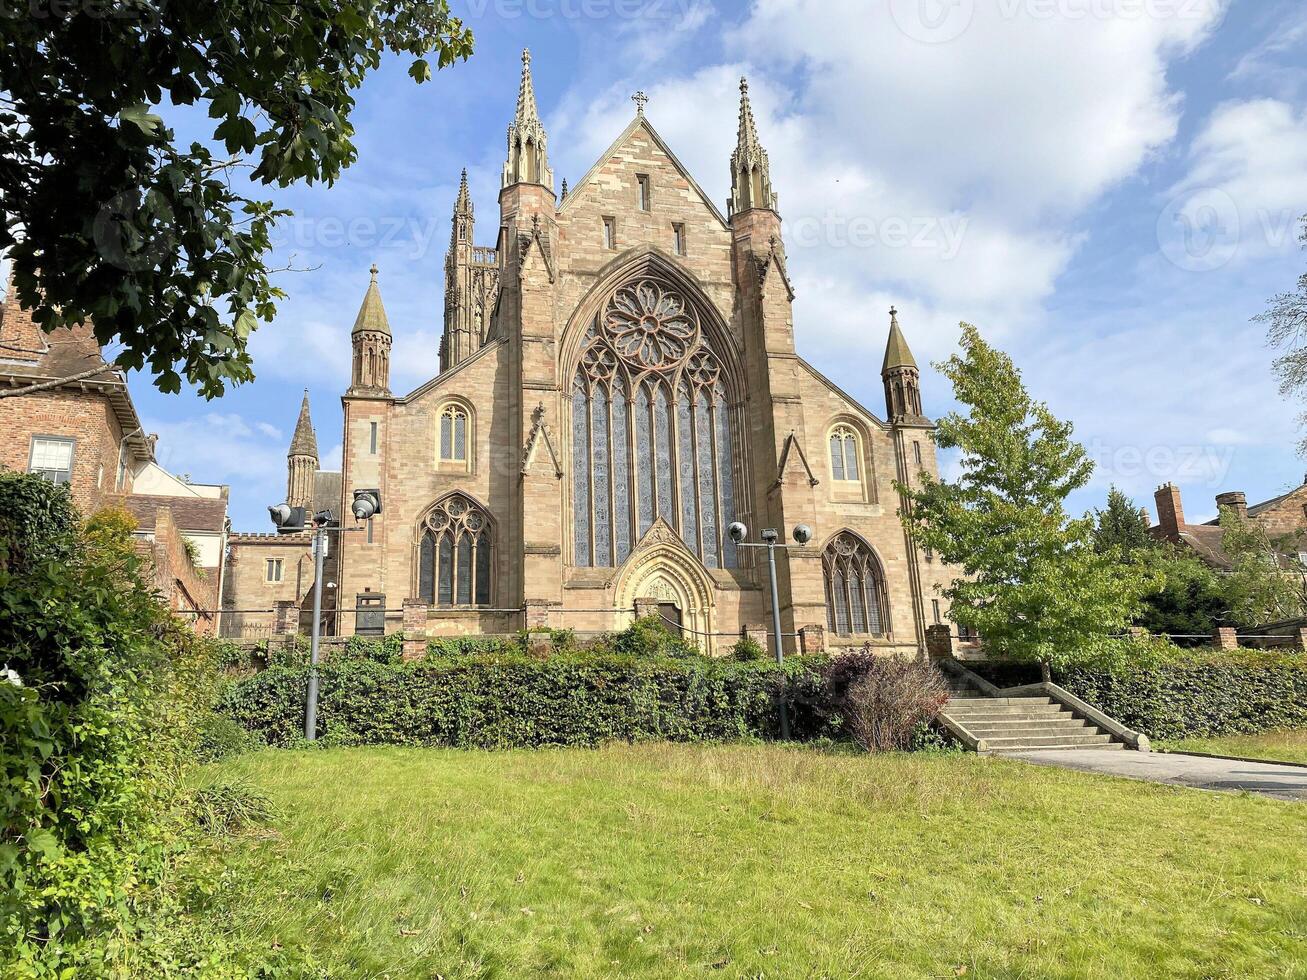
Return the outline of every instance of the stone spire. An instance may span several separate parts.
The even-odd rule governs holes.
[[[729,213],[734,214],[755,208],[778,211],[778,199],[771,186],[768,156],[759,139],[749,98],[747,79],[742,78],[740,84],[741,95],[737,144],[731,158],[732,184]]]
[[[530,71],[530,51],[524,48],[522,56],[523,65],[515,116],[507,133],[508,153],[503,175],[503,186],[507,187],[520,182],[540,184],[552,190],[553,176],[547,161],[547,137],[540,119]]]
[[[473,240],[474,210],[470,195],[467,178],[467,169],[463,168],[461,176],[460,185],[454,206],[452,219],[451,242],[451,248],[456,248],[461,242],[470,244]]]
[[[889,335],[881,373],[885,388],[887,411],[890,420],[923,420],[921,399],[919,370],[897,320],[897,310],[891,306]]]
[[[300,411],[288,453],[288,479],[286,499],[289,506],[308,506],[312,499],[314,482],[319,463],[315,432],[311,421],[308,390],[305,389]]]
[[[377,282],[378,268],[374,263],[370,268],[371,280],[360,308],[351,335],[353,354],[351,393],[363,392],[388,393],[389,356],[392,342],[391,333]]]

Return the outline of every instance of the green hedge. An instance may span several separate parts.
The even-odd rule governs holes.
[[[538,660],[522,654],[504,653],[431,658],[411,664],[355,660],[328,661],[320,667],[319,735],[332,742],[492,748],[531,747],[549,745],[590,746],[613,740],[712,741],[774,736],[778,726],[778,692],[784,687],[796,737],[832,734],[830,724],[817,709],[822,658],[794,658],[783,669],[772,663],[688,658],[642,658],[617,654],[565,653]],[[278,666],[232,684],[224,694],[223,711],[274,745],[291,744],[302,735],[306,671],[300,666]]]
[[[1113,667],[1083,666],[1054,671],[1054,682],[1126,725],[1155,739],[1172,740],[1238,734],[1253,734],[1278,728],[1307,727],[1307,658],[1301,654],[1244,650],[1239,652],[1189,651],[1174,649],[1170,655],[1158,656],[1154,650],[1144,654],[1139,661]],[[1038,681],[1038,667],[996,662],[974,665],[975,671],[1003,688]]]

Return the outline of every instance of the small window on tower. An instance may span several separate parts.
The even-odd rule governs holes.
[[[611,217],[605,217],[603,220],[603,239],[605,249],[616,250],[616,242],[615,219]]]
[[[375,456],[378,451],[378,423],[374,421],[370,423],[370,453]]]
[[[266,581],[270,583],[280,583],[283,579],[283,559],[266,559]]]
[[[649,211],[651,206],[650,179],[648,175],[641,174],[637,175],[638,191],[638,201],[640,210],[645,211]]]
[[[686,255],[686,237],[684,224],[678,223],[672,225],[673,229],[674,249],[676,255]]]
[[[932,600],[933,614],[933,620],[935,625],[941,625],[941,611],[939,599]]]
[[[914,462],[918,468],[922,467],[923,461],[920,441],[914,441],[913,446]]]

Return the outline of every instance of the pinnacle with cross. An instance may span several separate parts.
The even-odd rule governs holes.
[[[631,96],[632,100],[636,105],[638,114],[643,114],[645,106],[650,99],[643,90],[639,90]]]

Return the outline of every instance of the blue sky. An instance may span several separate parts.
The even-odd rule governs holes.
[[[631,117],[631,92],[646,90],[650,120],[724,210],[736,124],[738,77],[747,73],[785,224],[799,351],[876,412],[883,406],[878,370],[892,303],[923,366],[955,348],[958,320],[972,321],[1016,359],[1032,391],[1068,419],[1100,464],[1093,485],[1072,501],[1079,509],[1098,505],[1113,481],[1151,508],[1153,488],[1171,479],[1182,487],[1190,520],[1212,517],[1216,492],[1242,488],[1256,501],[1300,484],[1306,463],[1295,455],[1297,407],[1278,396],[1259,314],[1272,294],[1290,289],[1307,263],[1294,222],[1307,208],[1307,13],[1296,0],[757,0],[455,0],[477,37],[474,58],[416,87],[397,58],[365,83],[354,118],[361,158],[334,187],[296,188],[276,198],[297,213],[281,230],[278,261],[315,269],[281,277],[290,297],[253,342],[258,380],[217,402],[160,394],[139,378],[132,389],[165,466],[199,480],[232,484],[232,518],[237,529],[264,530],[267,506],[284,496],[285,452],[303,388],[309,387],[325,465],[339,465],[340,393],[348,383],[349,332],[374,260],[395,338],[393,388],[407,392],[436,372],[448,221],[461,167],[469,168],[481,244],[494,244],[505,128],[513,113],[521,48],[528,44],[555,177],[578,180]],[[926,409],[935,416],[950,408],[946,384],[926,369]]]

